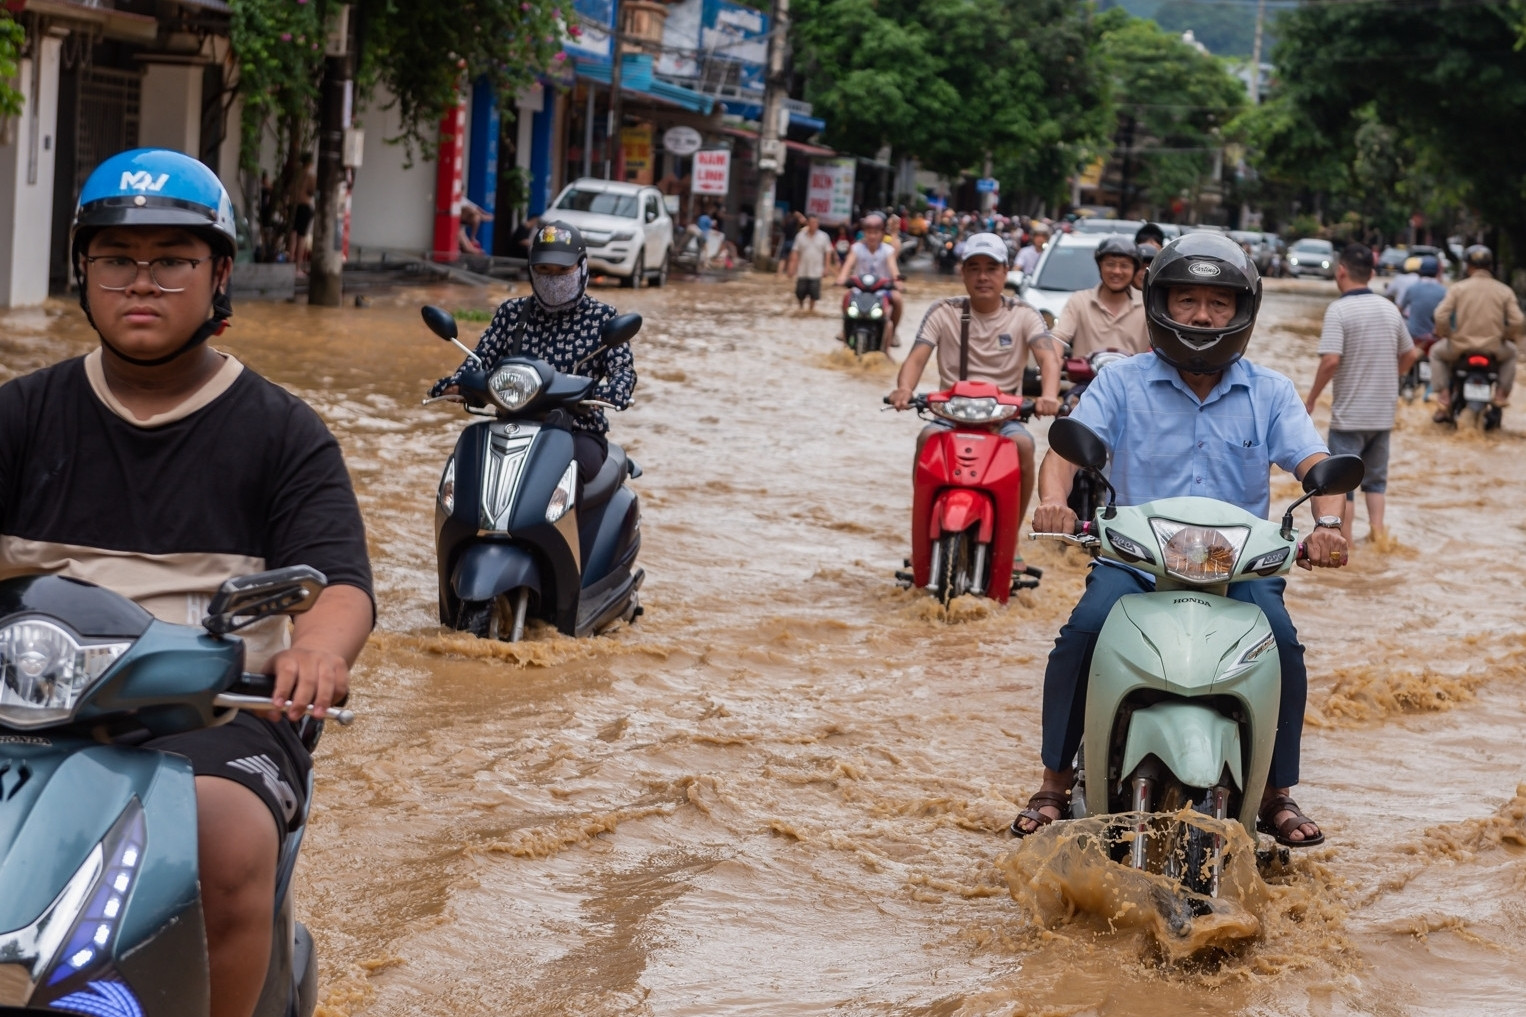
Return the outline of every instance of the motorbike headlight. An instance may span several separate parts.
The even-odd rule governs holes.
[[[438,493],[439,499],[444,510],[448,514],[453,514],[455,502],[455,460],[453,454],[447,461],[439,486]]]
[[[847,317],[856,318],[860,316],[860,312],[857,306],[853,304],[849,304],[846,310]]]
[[[492,372],[488,380],[488,385],[491,397],[502,408],[512,412],[524,408],[539,394],[542,383],[539,373],[527,365],[510,363],[501,366]]]
[[[577,464],[575,460],[567,467],[552,494],[548,503],[545,515],[546,522],[554,524],[574,506],[575,498],[577,471]]]
[[[1193,583],[1214,584],[1228,581],[1232,575],[1235,564],[1249,536],[1249,527],[1210,527],[1194,526],[1168,520],[1151,518],[1150,523],[1161,548],[1166,572],[1174,577]]]
[[[872,318],[879,318],[883,317],[883,307],[877,305],[871,309],[869,315]]]
[[[131,642],[83,643],[63,628],[37,617],[10,623],[0,629],[0,722],[19,728],[37,727],[69,720],[82,693],[131,647]]]
[[[978,424],[986,424],[1006,420],[1017,412],[1018,406],[1000,403],[995,397],[978,397],[956,396],[942,402],[929,402],[928,407],[937,415],[955,422]]]

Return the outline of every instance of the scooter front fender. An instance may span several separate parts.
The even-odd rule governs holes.
[[[482,541],[468,546],[461,553],[454,568],[451,581],[452,589],[461,601],[485,601],[519,587],[528,587],[537,594],[541,593],[540,569],[532,555],[522,547],[509,543]]]
[[[978,542],[987,543],[991,540],[995,520],[994,509],[989,498],[981,492],[970,488],[951,488],[940,494],[933,508],[928,535],[934,542],[942,533],[959,533],[979,524]]]
[[[1155,755],[1185,786],[1205,789],[1218,784],[1227,766],[1237,787],[1243,787],[1242,751],[1238,727],[1231,719],[1205,705],[1187,702],[1166,701],[1134,712],[1131,716],[1120,771],[1127,776],[1147,755]]]

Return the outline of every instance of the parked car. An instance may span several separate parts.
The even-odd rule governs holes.
[[[1286,263],[1289,273],[1295,277],[1313,275],[1328,279],[1333,279],[1337,257],[1332,243],[1327,240],[1312,238],[1305,238],[1294,243],[1288,252]]]
[[[1101,280],[1095,257],[1096,248],[1111,234],[1104,232],[1078,232],[1056,235],[1045,248],[1032,274],[1025,276],[1019,272],[1008,273],[1008,288],[1016,290],[1020,298],[1039,310],[1051,327],[1058,318],[1072,293],[1098,286]]]
[[[1415,252],[1402,247],[1389,246],[1381,252],[1376,264],[1376,270],[1379,275],[1393,275],[1402,272],[1403,263],[1411,256],[1415,256]]]
[[[622,285],[638,287],[649,281],[659,287],[668,280],[675,227],[660,192],[653,187],[584,177],[565,187],[542,218],[562,221],[578,228],[586,239],[590,271],[620,277]]]
[[[1237,230],[1229,233],[1229,237],[1248,251],[1259,273],[1266,275],[1272,265],[1276,247],[1268,243],[1266,234],[1258,232]]]

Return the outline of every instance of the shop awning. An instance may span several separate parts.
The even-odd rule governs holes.
[[[715,105],[715,99],[698,92],[657,80],[653,77],[650,54],[626,54],[622,57],[621,92],[694,112],[709,114]],[[577,76],[605,85],[612,84],[612,63],[579,59],[574,60]]]
[[[59,19],[66,23],[71,21],[97,27],[105,38],[143,43],[155,41],[158,34],[158,23],[156,17],[101,7],[83,0],[7,0],[4,7],[13,14],[26,11]]]
[[[726,112],[739,116],[748,121],[761,121],[763,108],[761,104],[738,100],[722,100],[722,105]],[[788,127],[815,132],[825,131],[827,125],[824,120],[789,109]]]
[[[828,147],[785,139],[784,143],[787,149],[812,157],[834,157],[838,155],[836,151]]]

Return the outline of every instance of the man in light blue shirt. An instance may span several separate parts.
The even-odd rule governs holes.
[[[1270,506],[1269,467],[1274,464],[1300,477],[1329,454],[1290,379],[1242,359],[1259,307],[1262,286],[1253,264],[1236,243],[1216,234],[1191,232],[1170,243],[1153,262],[1146,280],[1144,300],[1152,350],[1101,370],[1071,416],[1097,433],[1112,452],[1111,481],[1126,506],[1180,495],[1217,498],[1265,518]],[[1085,593],[1060,633],[1046,669],[1043,714],[1043,784],[1010,828],[1015,836],[1025,836],[1066,813],[1084,721],[1086,680],[1099,631],[1118,598],[1151,589],[1152,577],[1103,561],[1089,575]],[[1281,662],[1282,692],[1270,777],[1261,812],[1262,826],[1287,846],[1313,846],[1324,837],[1287,793],[1296,784],[1307,683],[1302,647],[1283,603],[1284,579],[1270,578],[1232,584],[1227,596],[1259,606],[1272,626]],[[1077,518],[1066,502],[1077,468],[1052,452],[1044,459],[1039,476],[1040,505],[1033,517],[1032,531],[1073,533]],[[1340,567],[1349,552],[1339,527],[1340,495],[1314,499],[1316,526],[1305,543],[1311,566]]]

